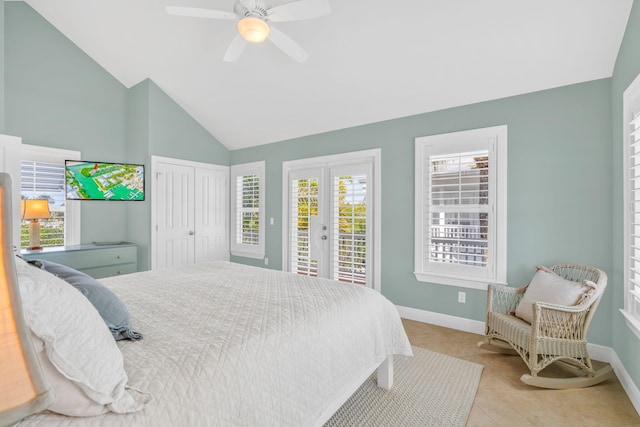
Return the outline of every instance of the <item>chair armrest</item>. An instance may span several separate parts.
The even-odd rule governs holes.
[[[488,291],[487,312],[494,312],[504,314],[508,314],[514,311],[521,300],[526,290],[526,286],[521,288],[515,288],[502,285],[497,285],[489,284]]]
[[[534,339],[542,337],[570,340],[582,340],[586,339],[586,332],[585,323],[590,306],[582,304],[575,306],[566,306],[541,302],[533,302],[532,334]]]

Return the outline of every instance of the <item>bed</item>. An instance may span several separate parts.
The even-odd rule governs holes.
[[[362,286],[220,261],[179,268],[138,273],[99,280],[122,300],[130,312],[133,325],[145,338],[139,341],[117,340],[127,377],[127,390],[144,398],[145,406],[135,412],[122,414],[113,412],[91,417],[69,417],[46,411],[25,418],[20,426],[202,426],[228,425],[239,426],[321,426],[377,368],[384,388],[392,384],[392,355],[412,356],[411,348],[394,305],[377,292]]]

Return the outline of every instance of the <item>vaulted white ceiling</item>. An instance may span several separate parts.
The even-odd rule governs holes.
[[[234,0],[25,0],[33,8],[128,88],[150,77],[209,132],[231,150],[529,92],[611,76],[633,0],[330,0],[332,14],[312,20],[280,24],[276,27],[294,39],[311,55],[307,62],[297,63],[269,42],[250,46],[235,64],[222,62],[224,52],[236,33],[235,22],[167,15],[165,5],[188,6],[233,11]],[[266,0],[270,7],[290,0]]]

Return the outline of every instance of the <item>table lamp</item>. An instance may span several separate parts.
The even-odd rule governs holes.
[[[41,411],[53,403],[55,397],[45,381],[31,342],[30,333],[23,316],[14,261],[15,257],[12,244],[11,220],[12,216],[11,201],[11,181],[8,174],[0,172],[0,340],[0,426],[10,426],[28,415]]]
[[[26,248],[30,250],[43,249],[40,245],[40,226],[39,219],[44,219],[51,218],[51,214],[49,208],[48,200],[44,199],[26,199],[21,201],[21,216],[22,220],[30,220],[29,227],[29,247]]]

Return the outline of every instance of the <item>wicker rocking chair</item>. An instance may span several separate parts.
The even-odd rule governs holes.
[[[532,324],[513,316],[514,311],[523,297],[528,285],[522,288],[490,285],[488,292],[486,331],[487,340],[479,343],[479,347],[506,354],[519,354],[532,373],[522,375],[521,381],[528,385],[553,389],[563,389],[587,387],[604,381],[614,374],[609,365],[595,371],[587,350],[587,331],[607,283],[607,276],[603,271],[596,268],[573,264],[562,264],[551,267],[553,272],[567,280],[578,282],[589,280],[596,284],[596,289],[581,302],[574,306],[566,306],[537,302],[533,303]],[[573,374],[574,378],[557,378],[539,377],[538,373],[555,361],[561,367]]]

